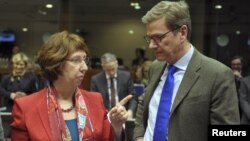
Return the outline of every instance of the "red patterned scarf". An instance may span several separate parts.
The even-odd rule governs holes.
[[[50,126],[52,134],[52,137],[54,141],[70,141],[72,140],[70,134],[69,129],[68,129],[64,120],[60,106],[57,101],[56,95],[57,95],[55,88],[49,86],[48,88],[47,99],[47,103],[49,119]],[[94,136],[94,129],[90,120],[88,116],[88,112],[86,104],[80,90],[77,88],[75,95],[75,108],[77,115],[77,121],[79,136],[79,141],[95,141]]]

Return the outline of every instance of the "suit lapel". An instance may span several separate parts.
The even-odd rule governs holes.
[[[150,84],[154,84],[152,85],[148,85],[148,88],[146,88],[148,92],[146,92],[147,94],[145,96],[144,101],[145,99],[144,103],[145,101],[145,107],[146,105],[148,110],[148,106],[151,98],[154,93],[155,90],[159,83],[161,77],[164,71],[167,64],[164,62],[159,62],[158,60],[157,64],[156,64],[150,68],[154,69],[155,70],[150,71]]]
[[[120,93],[121,87],[120,88],[121,85],[120,84],[122,80],[121,81],[122,77],[121,79],[120,75],[121,77],[120,72],[118,69],[117,74],[117,80],[116,78],[117,82],[117,94],[119,99],[119,101],[122,96],[118,94],[122,94]]]
[[[102,73],[102,78],[101,76],[102,80],[101,78],[100,82],[102,85],[102,89],[101,93],[103,94],[105,98],[104,102],[108,102],[106,103],[104,104],[107,104],[108,108],[109,106],[109,102],[110,104],[109,99],[108,86],[108,82],[106,81],[108,81],[106,77],[106,75],[103,71]]]
[[[49,124],[48,115],[47,102],[46,98],[47,94],[47,88],[45,93],[45,91],[41,92],[43,93],[42,99],[39,106],[37,108],[38,113],[39,111],[39,116],[42,122],[42,124],[48,136],[51,141],[53,140],[51,134],[51,132]]]
[[[170,115],[171,116],[173,112],[174,112],[180,103],[181,103],[188,93],[198,79],[200,75],[198,72],[201,66],[201,56],[198,51],[195,50],[193,56],[190,61],[186,71],[183,77],[183,79],[180,85],[175,98]]]

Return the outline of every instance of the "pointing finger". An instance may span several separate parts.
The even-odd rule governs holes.
[[[127,96],[120,101],[119,104],[120,105],[124,106],[127,102],[133,98],[133,95],[129,95]]]

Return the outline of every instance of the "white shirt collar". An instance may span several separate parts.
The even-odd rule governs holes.
[[[194,50],[194,48],[192,44],[190,44],[190,48],[188,52],[177,61],[174,65],[176,67],[181,70],[185,70],[184,71],[186,70],[189,63],[192,57]]]

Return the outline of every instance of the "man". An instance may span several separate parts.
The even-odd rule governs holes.
[[[240,105],[239,90],[241,83],[241,79],[247,75],[242,71],[243,63],[243,57],[237,55],[233,57],[232,56],[231,63],[231,68],[233,72],[235,79],[236,88],[237,92],[239,107],[240,119],[242,114],[242,109]]]
[[[175,141],[208,141],[208,124],[240,124],[236,91],[233,74],[230,69],[221,63],[205,56],[198,52],[189,41],[191,32],[191,21],[188,6],[185,1],[172,2],[168,1],[161,1],[148,12],[142,19],[143,23],[146,24],[147,34],[145,38],[149,44],[149,48],[153,50],[157,60],[152,63],[149,72],[149,83],[145,91],[144,97],[138,102],[138,106],[136,116],[134,135],[134,139],[138,141],[160,141],[164,140]],[[162,108],[163,102],[166,102],[167,106]],[[162,117],[166,117],[166,122],[163,123]],[[163,116],[157,116],[166,113],[168,114]],[[166,94],[165,90],[171,92]],[[169,87],[165,89],[165,85]],[[168,97],[167,101],[164,97]],[[162,121],[160,125],[158,121]],[[163,128],[159,130],[159,126]],[[169,98],[170,93],[172,97]]]
[[[132,61],[132,68],[136,68],[138,66],[142,65],[145,61],[149,60],[149,59],[145,57],[145,50],[141,48],[136,48],[135,51],[136,59],[135,57]]]
[[[231,61],[231,68],[234,74],[236,83],[236,88],[238,89],[240,85],[240,79],[246,75],[242,72],[243,62],[243,58],[240,56],[234,56]]]
[[[0,116],[0,141],[4,141],[4,131],[2,121],[1,114]]]
[[[104,104],[107,109],[111,109],[115,104],[121,100],[125,97],[133,92],[133,83],[132,78],[129,72],[121,70],[118,70],[118,63],[117,59],[115,55],[110,53],[106,53],[101,56],[101,64],[103,71],[98,74],[94,75],[91,79],[91,83],[90,88],[92,91],[96,91],[101,93],[104,101]],[[127,106],[126,104],[126,107],[128,111],[129,118],[133,118],[133,113],[136,107],[136,102],[135,100],[131,100]],[[112,105],[112,101],[113,103],[114,105]]]
[[[241,83],[239,89],[239,102],[241,109],[241,124],[246,124],[250,125],[250,109],[249,111],[250,107],[250,76],[246,76],[248,77],[244,77],[241,81]]]

